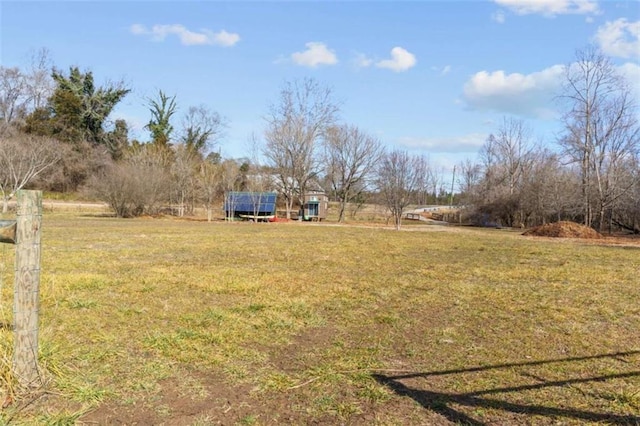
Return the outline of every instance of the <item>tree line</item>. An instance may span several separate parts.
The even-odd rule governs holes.
[[[478,162],[467,162],[461,165],[460,184],[463,202],[473,207],[474,220],[486,223],[492,222],[508,226],[531,226],[561,220],[572,220],[602,231],[621,229],[640,234],[640,131],[637,100],[633,98],[632,89],[609,59],[592,46],[577,52],[575,61],[565,67],[564,84],[557,98],[563,112],[561,119],[564,130],[552,144],[542,144],[533,140],[533,131],[524,121],[506,117],[495,132],[490,135],[481,149]]]
[[[197,206],[204,206],[210,220],[227,191],[277,191],[288,215],[302,204],[302,197],[308,190],[323,190],[337,202],[339,222],[366,202],[383,204],[398,229],[409,205],[445,202],[454,194],[445,190],[442,175],[431,165],[427,157],[399,149],[386,149],[380,140],[355,125],[341,122],[340,105],[330,88],[311,78],[285,82],[273,103],[268,106],[263,133],[251,136],[252,147],[245,159],[225,159],[214,150],[229,123],[220,113],[204,105],[189,106],[179,118],[177,97],[161,91],[147,100],[149,140],[130,140],[127,121],[109,119],[111,112],[132,90],[121,81],[96,85],[93,73],[72,66],[66,72],[51,66],[46,51],[39,51],[26,69],[0,67],[0,190],[4,211],[16,190],[29,185],[52,191],[71,192],[82,190],[108,203],[117,216],[125,217],[166,212],[182,216],[192,214]],[[528,226],[563,219],[579,221],[602,230],[613,227],[640,231],[640,203],[639,130],[636,100],[610,60],[593,47],[577,52],[576,61],[566,67],[564,90],[557,97],[563,113],[564,133],[552,144],[533,141],[533,131],[524,121],[507,116],[486,141],[476,162],[468,161],[456,166],[459,192],[455,198],[474,223]]]

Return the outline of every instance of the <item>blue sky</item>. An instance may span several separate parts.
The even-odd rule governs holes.
[[[561,128],[558,118],[558,104],[554,99],[562,79],[562,68],[573,60],[576,50],[594,42],[618,65],[640,93],[640,3],[636,1],[554,0],[438,1],[290,1],[286,2],[204,1],[0,1],[0,61],[3,66],[27,66],[30,51],[47,48],[56,67],[66,70],[73,65],[93,72],[98,83],[123,79],[132,90],[110,118],[125,118],[132,127],[132,136],[144,141],[150,136],[142,127],[150,119],[145,99],[154,96],[159,89],[176,97],[179,108],[176,124],[189,106],[204,104],[228,118],[229,126],[218,148],[226,158],[248,155],[251,134],[261,139],[269,104],[278,101],[278,93],[284,82],[309,76],[332,88],[336,99],[342,102],[342,120],[380,138],[387,146],[427,154],[435,165],[448,170],[463,158],[473,158],[489,133],[495,132],[503,117],[523,118],[540,140],[551,145]]]

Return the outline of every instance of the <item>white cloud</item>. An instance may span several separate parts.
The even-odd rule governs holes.
[[[222,30],[214,35],[216,43],[224,46],[232,46],[240,40],[240,36],[236,33],[230,33],[225,30]]]
[[[450,73],[452,69],[452,67],[451,65],[447,65],[442,67],[436,66],[431,66],[431,70],[438,73],[439,75],[444,76]]]
[[[368,67],[372,65],[374,61],[373,60],[362,53],[356,53],[354,59],[353,57],[352,64],[357,68],[364,68]]]
[[[212,31],[205,29],[200,30],[200,32],[196,32],[189,30],[181,24],[157,25],[152,26],[150,29],[140,24],[133,24],[130,28],[130,32],[135,35],[149,35],[155,41],[163,41],[168,36],[173,35],[177,36],[182,44],[187,46],[196,45],[217,45],[225,47],[229,47],[235,45],[240,39],[240,35],[222,30],[216,33]]]
[[[130,28],[131,33],[137,35],[145,34],[147,31],[145,27],[143,25],[139,24],[132,24]]]
[[[553,17],[557,15],[570,14],[596,14],[600,12],[597,1],[593,0],[494,0],[495,3],[510,10],[519,15],[536,14],[541,14],[548,17]]]
[[[479,110],[487,110],[503,112],[517,115],[542,118],[552,118],[555,114],[551,107],[553,98],[557,95],[563,80],[565,67],[561,65],[555,65],[540,71],[525,75],[518,73],[507,74],[501,70],[492,72],[482,71],[475,74],[464,85],[464,99],[469,108]]]
[[[599,28],[594,38],[596,42],[604,53],[611,56],[626,58],[640,58],[640,21],[632,22],[628,22],[626,18],[622,18],[612,22],[608,22]]]
[[[320,65],[335,65],[338,61],[336,54],[323,43],[319,42],[309,42],[304,45],[308,48],[302,52],[296,52],[291,55],[291,58],[294,63],[298,65],[314,68]]]
[[[496,22],[501,24],[505,22],[505,20],[506,20],[504,11],[500,10],[497,11],[491,15],[491,19]]]
[[[456,137],[431,138],[425,137],[404,137],[399,139],[398,143],[404,147],[412,150],[416,149],[421,150],[425,150],[431,153],[476,153],[483,145],[488,135],[480,133],[473,133]]]
[[[640,99],[640,65],[635,63],[626,63],[618,67],[619,73],[625,78],[628,83],[633,95],[636,99]]]
[[[394,47],[391,51],[391,59],[382,60],[376,63],[376,67],[390,69],[396,72],[402,72],[407,70],[411,68],[416,65],[417,61],[414,55],[405,49],[401,47]]]

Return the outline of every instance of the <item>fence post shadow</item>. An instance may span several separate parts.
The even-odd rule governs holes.
[[[453,423],[476,426],[485,424],[451,405],[475,408],[483,408],[494,409],[521,415],[537,415],[551,417],[562,417],[572,419],[620,425],[640,426],[640,416],[609,413],[603,413],[567,408],[559,408],[541,405],[513,403],[502,400],[487,398],[488,395],[564,386],[578,383],[601,382],[618,378],[624,378],[640,376],[640,371],[634,371],[616,374],[602,375],[585,378],[570,378],[562,380],[547,381],[530,385],[511,386],[461,393],[447,393],[409,387],[401,380],[416,378],[427,378],[433,376],[451,375],[522,366],[542,365],[550,363],[573,362],[602,358],[620,359],[625,356],[640,354],[640,350],[590,356],[494,365],[461,369],[436,371],[398,375],[371,374],[374,379],[391,390],[397,395],[409,397],[418,403],[424,408],[438,413]]]

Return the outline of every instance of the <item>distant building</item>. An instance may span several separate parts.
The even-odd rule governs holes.
[[[302,218],[306,221],[320,221],[327,218],[328,204],[328,197],[324,192],[318,191],[311,191],[304,194],[303,201]]]

